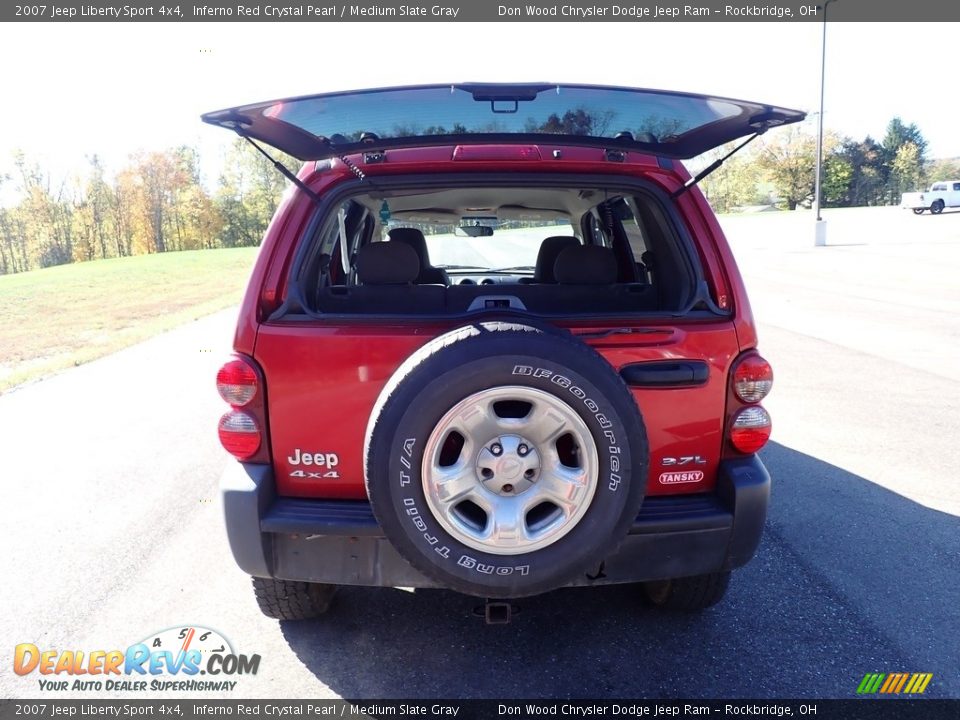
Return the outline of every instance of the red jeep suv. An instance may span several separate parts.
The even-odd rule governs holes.
[[[222,477],[222,492],[229,542],[237,564],[250,575],[262,611],[285,620],[323,613],[337,585],[441,587],[501,602],[569,586],[640,582],[653,604],[690,610],[708,607],[724,596],[731,570],[747,563],[757,548],[765,518],[771,480],[756,454],[770,436],[771,419],[760,403],[772,385],[772,368],[758,353],[756,333],[743,283],[723,235],[696,182],[721,161],[692,178],[679,161],[803,118],[802,112],[756,103],[693,94],[614,87],[544,84],[458,84],[333,93],[243,106],[204,115],[205,122],[232,129],[270,157],[265,143],[304,162],[297,174],[274,162],[293,183],[266,234],[240,313],[232,358],[220,369],[216,385],[230,408],[219,421],[221,443],[236,459]]]

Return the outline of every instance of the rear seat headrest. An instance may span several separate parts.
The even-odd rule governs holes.
[[[375,242],[363,246],[357,254],[356,261],[357,276],[362,285],[399,285],[413,283],[420,271],[420,263],[417,254],[413,248],[401,242]]]
[[[556,282],[554,271],[556,259],[563,250],[570,247],[579,246],[580,242],[575,236],[551,236],[543,240],[539,249],[533,278],[534,282],[551,283]]]
[[[563,250],[558,256],[554,266],[554,274],[558,283],[574,285],[610,285],[616,282],[618,273],[616,259],[612,250],[604,247],[596,246],[575,246]]]

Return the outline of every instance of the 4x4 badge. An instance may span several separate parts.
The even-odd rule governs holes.
[[[330,479],[339,479],[339,472],[333,469],[340,463],[339,457],[336,453],[310,452],[304,451],[299,448],[295,448],[294,453],[287,458],[287,462],[293,466],[314,466],[320,468],[325,468],[325,472],[314,472],[300,469],[290,472],[289,477],[317,479],[323,478]]]

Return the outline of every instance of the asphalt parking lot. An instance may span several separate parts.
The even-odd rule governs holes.
[[[773,440],[762,453],[776,484],[764,539],[755,561],[736,574],[725,603],[698,616],[666,614],[646,608],[634,587],[562,590],[521,602],[519,615],[507,626],[485,626],[472,612],[478,601],[449,592],[344,588],[326,619],[302,623],[276,623],[259,615],[246,577],[234,565],[226,546],[216,495],[216,480],[226,460],[213,428],[221,408],[211,381],[232,333],[233,313],[211,316],[127,350],[0,397],[3,478],[0,523],[8,536],[0,586],[1,697],[40,696],[36,675],[23,679],[9,671],[12,648],[25,641],[53,649],[121,649],[165,627],[195,624],[219,629],[242,652],[263,656],[258,674],[240,678],[235,697],[463,698],[478,697],[850,698],[866,672],[931,672],[927,697],[960,697],[960,483],[960,281],[960,213],[917,216],[891,208],[826,212],[829,247],[813,248],[812,218],[805,212],[732,217],[722,220],[751,293],[764,355],[773,363],[777,381],[766,405],[775,419]]]

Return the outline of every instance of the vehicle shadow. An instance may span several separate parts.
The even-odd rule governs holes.
[[[960,519],[920,505],[839,468],[773,442],[762,454],[776,484],[764,539],[755,561],[735,574],[727,598],[717,607],[696,615],[668,613],[644,606],[637,586],[564,589],[518,602],[520,611],[509,625],[488,626],[472,612],[482,601],[447,591],[343,588],[328,615],[320,621],[280,623],[281,632],[295,654],[317,678],[341,696],[351,698],[569,698],[852,697],[865,672],[934,672],[927,696],[960,696],[955,670],[960,664],[955,632],[960,625],[955,589],[960,585]],[[919,639],[912,644],[901,641],[904,635]]]

